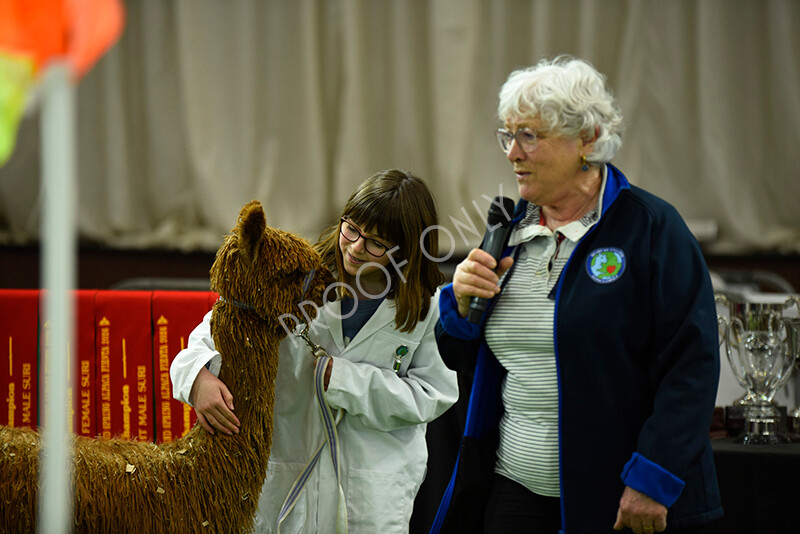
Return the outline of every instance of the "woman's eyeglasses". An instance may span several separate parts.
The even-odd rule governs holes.
[[[500,129],[496,130],[496,137],[503,151],[507,154],[510,152],[512,142],[516,139],[518,145],[524,152],[528,153],[532,152],[536,148],[538,139],[543,137],[538,135],[536,131],[526,127],[518,129],[515,133],[505,129]]]
[[[363,235],[360,230],[346,219],[343,216],[340,220],[340,234],[346,239],[351,242],[355,242],[360,238],[364,239],[365,248],[368,253],[375,257],[382,257],[388,250],[388,246],[372,238],[369,238]]]

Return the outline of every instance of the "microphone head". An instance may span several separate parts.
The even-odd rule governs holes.
[[[496,196],[488,209],[487,224],[490,226],[500,225],[504,227],[509,225],[514,211],[514,202],[511,198]]]

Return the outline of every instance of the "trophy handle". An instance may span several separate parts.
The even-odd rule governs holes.
[[[732,347],[737,349],[737,354],[739,354],[739,344],[742,338],[744,328],[740,319],[736,317],[729,320],[722,318],[726,325],[724,338],[726,354],[729,364],[737,381],[747,392],[751,392],[751,387],[744,371],[742,363],[738,357],[733,355]]]
[[[794,368],[795,357],[792,353],[791,341],[790,337],[791,333],[788,327],[788,322],[779,317],[775,322],[775,326],[783,336],[780,340],[780,353],[784,356],[781,360],[781,375],[776,379],[775,393],[784,386],[791,376]]]
[[[800,370],[800,317],[791,317],[793,318],[788,318],[784,321],[787,338],[787,350],[795,362],[796,367]]]
[[[739,344],[744,328],[742,322],[737,318],[718,315],[719,347],[724,343],[727,360],[735,378],[741,387],[749,393],[751,389],[746,378],[741,361],[733,353],[732,347],[737,349],[737,356]],[[729,300],[725,294],[721,293],[715,293],[715,303],[725,306],[729,309]],[[733,333],[735,327],[739,332]]]
[[[718,315],[717,319],[718,325],[718,346],[721,347],[726,338],[730,323],[725,316]],[[715,303],[726,307],[730,304],[727,298],[723,293],[715,293]],[[798,304],[799,308],[800,304]]]
[[[728,329],[730,328],[730,324],[727,318],[722,316],[718,316],[717,320],[718,324],[718,345],[721,347],[726,338],[728,334]]]
[[[798,317],[793,318],[789,318],[785,321],[787,337],[788,349],[792,354],[796,368],[800,371],[800,295],[791,295],[787,300],[785,305],[787,308],[795,305],[798,310]]]

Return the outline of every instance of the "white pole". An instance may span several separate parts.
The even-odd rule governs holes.
[[[70,471],[72,438],[68,424],[68,377],[72,375],[70,358],[75,346],[73,296],[76,269],[75,236],[76,173],[75,96],[69,67],[64,60],[50,65],[44,73],[42,112],[42,181],[44,196],[42,212],[42,272],[44,292],[43,299],[45,318],[49,325],[49,356],[46,363],[45,417],[43,431],[43,447],[40,459],[40,485],[38,525],[40,533],[63,534],[71,531],[72,501],[72,487]]]

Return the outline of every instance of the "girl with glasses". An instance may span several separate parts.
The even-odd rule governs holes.
[[[255,532],[332,533],[346,525],[349,532],[407,533],[415,496],[425,476],[427,459],[426,424],[439,416],[458,399],[456,375],[442,363],[433,333],[438,317],[438,287],[444,279],[433,259],[439,255],[436,233],[424,231],[438,224],[433,198],[424,182],[408,172],[392,169],[370,176],[352,193],[337,222],[324,231],[315,247],[337,280],[327,293],[334,298],[321,309],[307,331],[308,338],[331,356],[323,378],[314,377],[314,360],[307,346],[291,335],[281,342],[271,455],[255,521]],[[209,314],[190,336],[188,346],[177,355],[170,369],[175,398],[194,406],[200,424],[209,432],[236,433],[240,425],[234,406],[229,390],[215,375],[221,357],[210,338]],[[315,379],[322,380],[323,400],[339,420],[334,423],[339,442],[338,482],[315,389]]]

